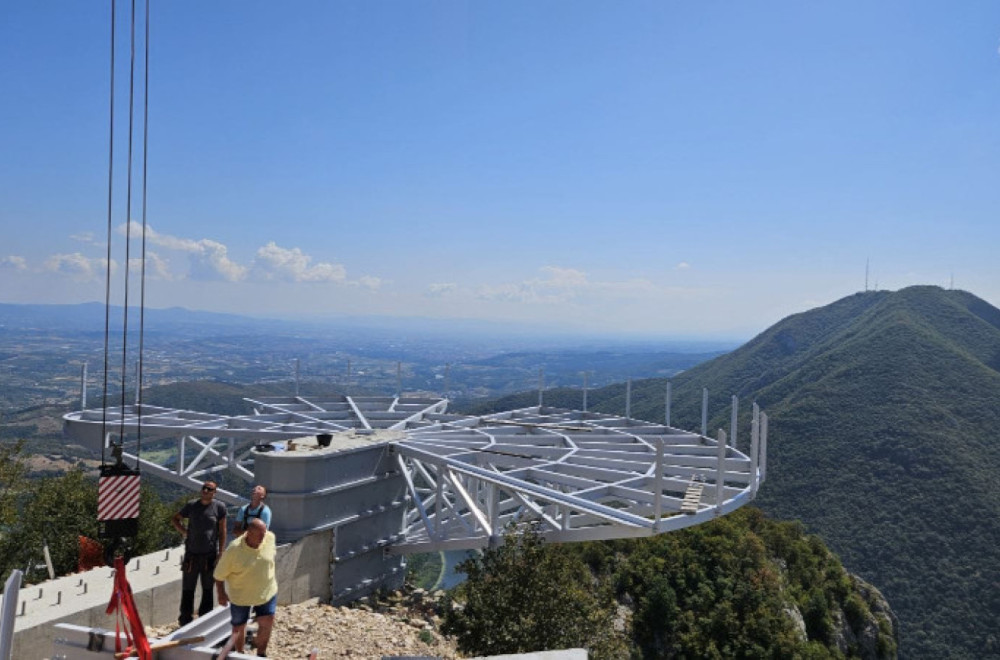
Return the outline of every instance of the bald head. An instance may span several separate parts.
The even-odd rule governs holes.
[[[255,548],[259,547],[263,540],[267,531],[267,525],[259,518],[252,518],[247,525],[246,538],[245,542],[250,548]]]

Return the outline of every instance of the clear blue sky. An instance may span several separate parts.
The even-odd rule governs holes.
[[[1000,306],[1000,4],[994,1],[944,2],[290,2],[152,0],[147,304],[275,315],[374,314],[514,320],[598,332],[749,336],[783,317],[864,289],[866,258],[871,258],[870,286],[895,289],[914,284],[954,284]],[[0,302],[74,302],[102,300],[107,211],[109,2],[32,0],[0,6]],[[126,24],[119,22],[118,142],[114,227],[125,226],[125,154],[128,46]],[[114,260],[122,277],[125,237],[115,229]],[[137,175],[133,220],[140,220]]]

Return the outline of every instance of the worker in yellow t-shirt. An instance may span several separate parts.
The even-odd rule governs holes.
[[[230,604],[231,623],[233,627],[232,636],[219,658],[225,658],[231,649],[242,654],[245,643],[246,627],[252,608],[255,612],[258,629],[256,640],[258,655],[265,656],[273,624],[278,589],[275,574],[276,541],[274,536],[259,517],[249,520],[246,533],[239,537],[226,548],[214,571],[218,601],[222,605]]]

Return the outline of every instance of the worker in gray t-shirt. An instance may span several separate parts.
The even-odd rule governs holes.
[[[172,518],[172,524],[185,539],[185,553],[182,563],[182,590],[179,619],[180,626],[192,621],[195,589],[200,580],[202,595],[199,607],[199,616],[205,615],[214,608],[213,588],[214,584],[213,574],[216,563],[226,544],[226,508],[224,504],[214,500],[217,484],[207,480],[203,485],[199,499],[189,501]],[[188,520],[186,528],[181,522],[182,518]]]

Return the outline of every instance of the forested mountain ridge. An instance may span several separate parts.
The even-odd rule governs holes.
[[[710,428],[728,427],[730,393],[741,396],[741,447],[747,442],[749,401],[755,400],[769,413],[768,480],[759,493],[758,504],[775,517],[800,519],[841,557],[846,567],[880,588],[900,618],[900,657],[1000,658],[1000,522],[1000,440],[1000,311],[970,293],[923,286],[892,292],[861,292],[820,308],[784,319],[737,350],[674,377],[672,424],[693,430],[700,425],[701,387],[710,389]],[[664,380],[633,382],[632,415],[659,422],[664,416]],[[591,409],[620,413],[624,408],[624,384],[590,392]],[[546,404],[579,407],[580,391],[546,391]],[[538,403],[535,394],[494,402],[498,409]]]

